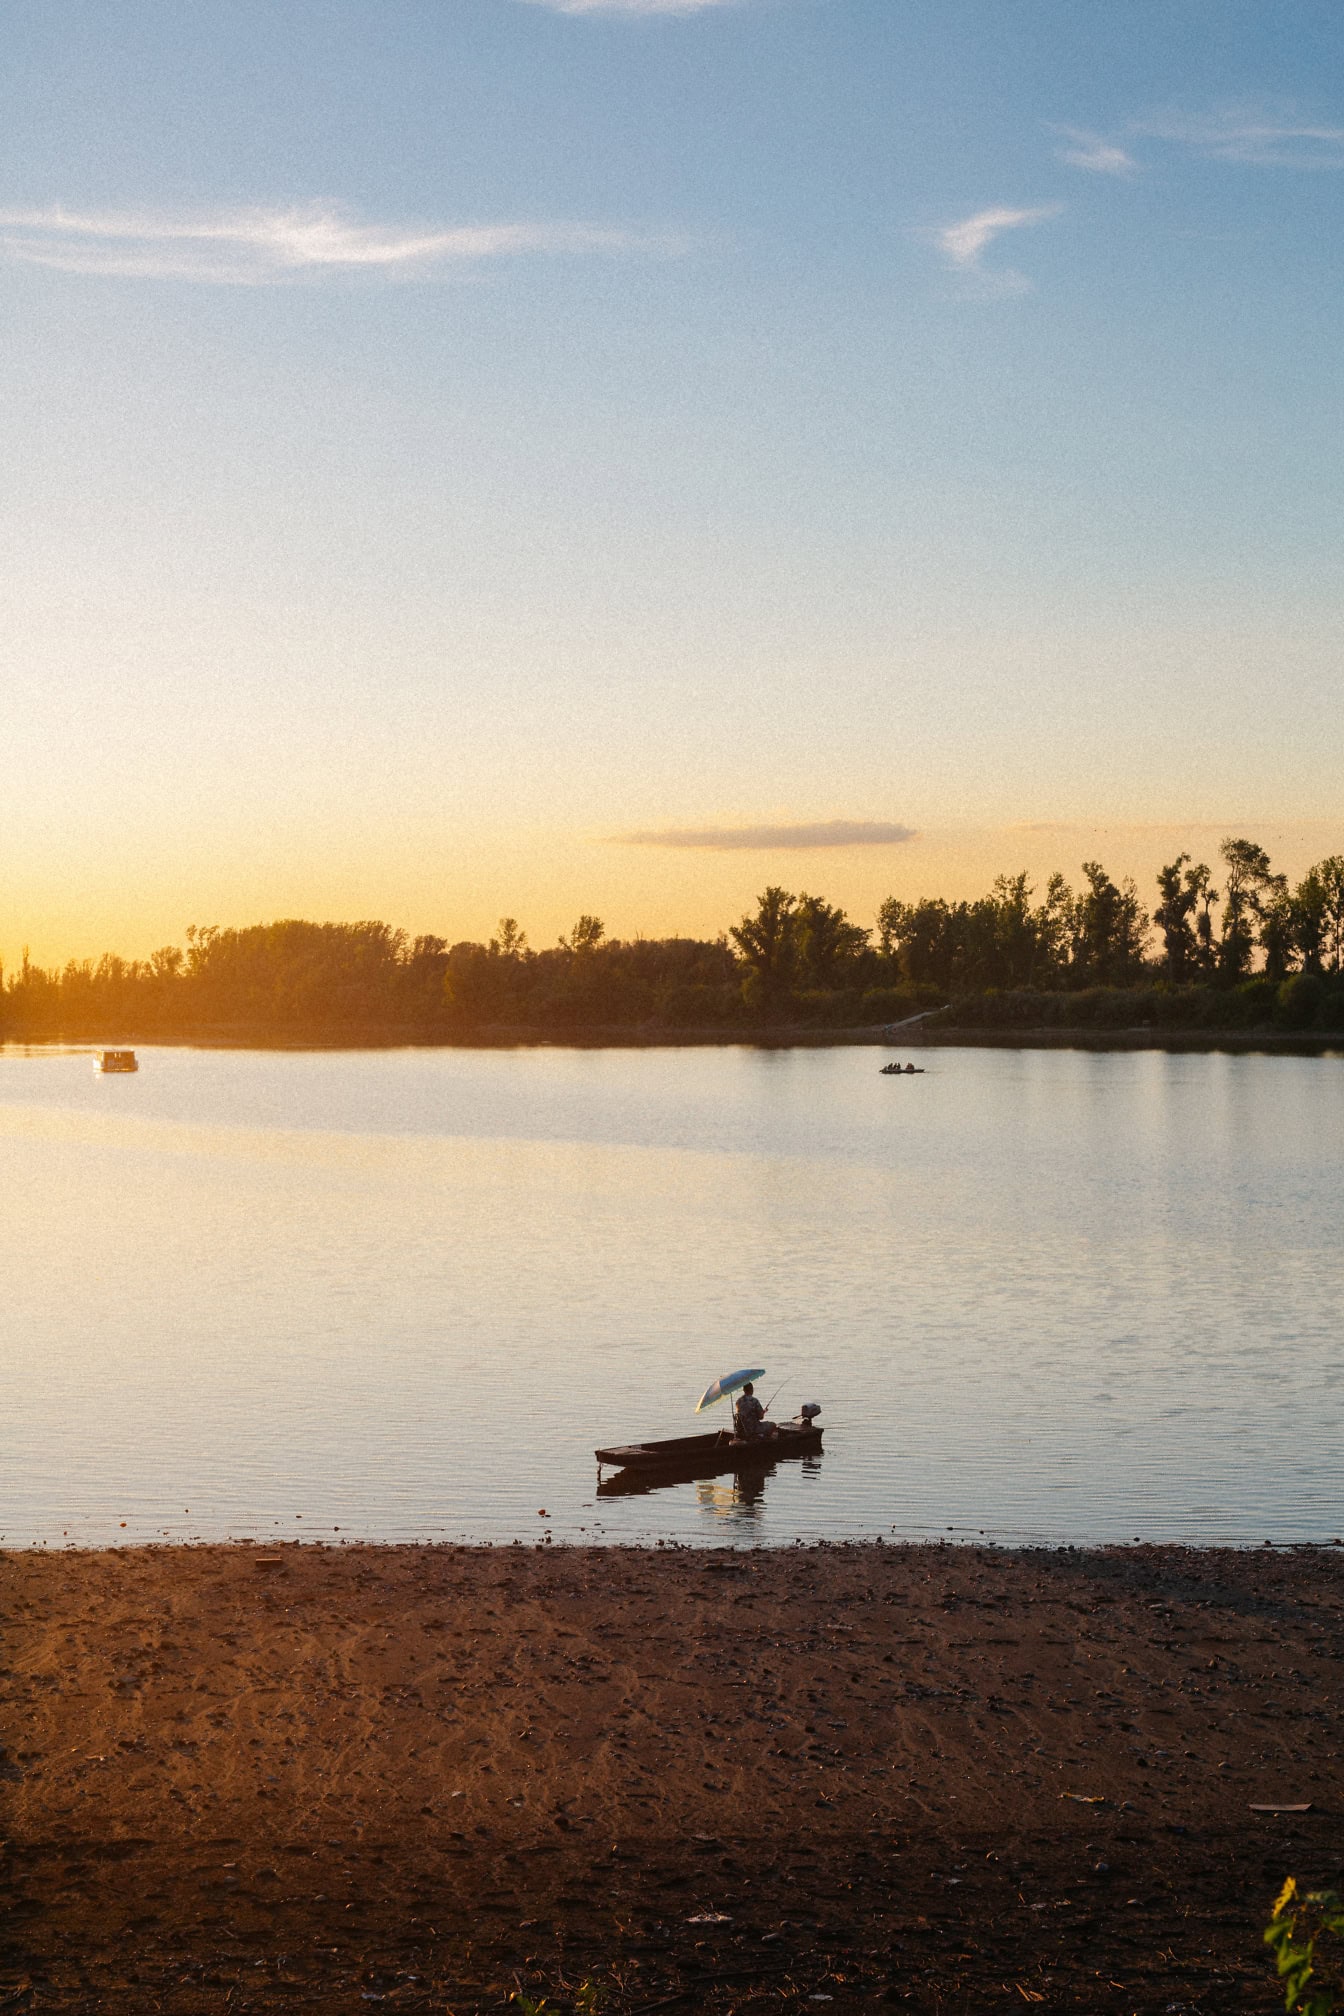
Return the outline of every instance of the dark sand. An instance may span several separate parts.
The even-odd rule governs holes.
[[[500,2009],[516,1985],[565,2009],[592,1979],[610,2011],[813,2009],[901,2003],[918,2010],[1271,2010],[1277,1997],[1258,1934],[1282,1876],[1337,1877],[1344,1554],[1134,1549],[1013,1554],[970,1548],[815,1548],[753,1553],[350,1547],[3,1554],[3,2011],[435,2011]],[[1311,1801],[1307,1815],[1256,1815],[1252,1803]]]

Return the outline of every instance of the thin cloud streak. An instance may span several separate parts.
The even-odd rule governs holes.
[[[668,829],[611,836],[613,844],[682,849],[703,849],[719,851],[749,850],[761,851],[901,845],[917,837],[916,829],[889,822],[834,820],[809,824],[731,828]]]
[[[1344,168],[1344,127],[1315,123],[1283,114],[1230,109],[1210,115],[1173,114],[1132,123],[1129,130],[1141,136],[1182,145],[1209,158],[1254,165],[1302,168]]]
[[[676,251],[676,241],[645,238],[624,231],[577,224],[503,223],[420,230],[356,222],[334,206],[257,209],[194,217],[135,212],[79,212],[54,207],[0,210],[0,257],[72,273],[124,278],[174,278],[215,284],[265,285],[342,273],[394,277],[524,255]]]
[[[1095,836],[1107,834],[1134,836],[1162,836],[1205,834],[1221,836],[1248,825],[1263,828],[1266,822],[1258,818],[1237,815],[1214,821],[1172,819],[1167,821],[1107,819],[1091,821],[1021,821],[1008,824],[998,830],[1008,835]],[[1331,822],[1318,822],[1327,832],[1338,830]],[[1313,822],[1295,822],[1306,826]]]
[[[1054,128],[1069,144],[1058,150],[1058,158],[1067,164],[1091,173],[1125,178],[1137,173],[1138,163],[1125,149],[1097,134],[1070,127]]]

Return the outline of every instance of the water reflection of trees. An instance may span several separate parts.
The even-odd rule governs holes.
[[[715,1519],[760,1518],[769,1481],[774,1477],[783,1462],[789,1472],[811,1480],[819,1476],[824,1458],[822,1451],[800,1458],[778,1458],[738,1470],[725,1470],[700,1478],[653,1472],[623,1471],[598,1483],[597,1497],[645,1496],[662,1491],[694,1491],[699,1510]]]

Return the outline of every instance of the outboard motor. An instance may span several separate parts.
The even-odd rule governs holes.
[[[821,1406],[817,1403],[806,1403],[800,1409],[798,1419],[804,1426],[810,1426],[821,1412]]]

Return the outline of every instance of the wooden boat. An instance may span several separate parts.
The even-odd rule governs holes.
[[[670,1473],[680,1471],[689,1476],[719,1474],[724,1471],[769,1465],[782,1458],[815,1454],[821,1450],[823,1430],[815,1421],[780,1423],[776,1435],[744,1441],[727,1429],[712,1433],[596,1449],[597,1464],[639,1473]]]
[[[101,1074],[129,1073],[138,1071],[138,1064],[134,1050],[104,1050],[95,1062],[95,1072]]]

